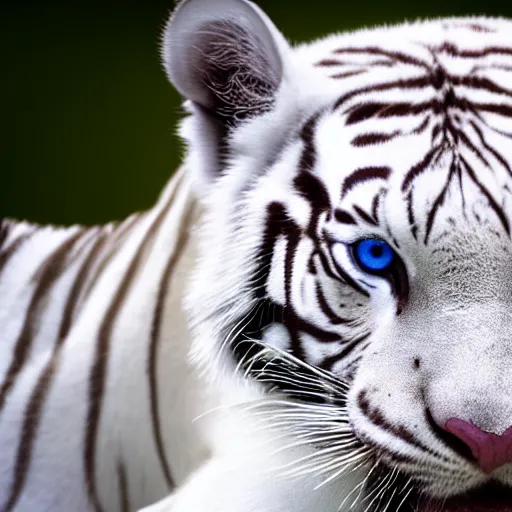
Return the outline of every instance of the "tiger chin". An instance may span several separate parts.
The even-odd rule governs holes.
[[[47,334],[55,327],[40,313],[66,293],[64,320],[47,367],[27,354],[27,337],[18,340],[18,348],[0,388],[0,490],[0,511],[140,510],[156,512],[512,512],[512,22],[504,19],[451,18],[336,34],[308,44],[292,46],[257,5],[245,0],[185,0],[179,4],[165,29],[162,54],[169,80],[185,99],[186,116],[179,131],[188,148],[183,166],[153,210],[114,228],[55,235],[60,245],[34,276],[36,286],[26,326],[40,320]],[[0,228],[1,264],[7,273],[33,231],[25,225],[6,224]],[[43,291],[63,273],[68,263],[70,277],[58,282],[51,298]],[[47,249],[53,247],[48,232],[38,231]],[[11,433],[19,431],[25,445],[13,443]],[[22,414],[27,402],[33,415]],[[74,256],[68,251],[82,243]]]
[[[229,419],[239,414],[240,427],[229,428],[226,464],[230,468],[191,477],[168,510],[271,511],[512,511],[512,287],[512,248],[510,229],[512,189],[512,23],[496,19],[448,19],[338,35],[292,48],[261,10],[249,1],[188,0],[178,7],[165,31],[163,56],[170,80],[185,98],[188,114],[180,130],[189,147],[186,162],[204,206],[199,262],[187,301],[193,330],[193,360],[229,397],[224,413]]]

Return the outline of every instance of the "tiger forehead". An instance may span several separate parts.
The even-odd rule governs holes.
[[[466,130],[464,142],[475,140],[474,151],[464,144],[431,143],[431,137],[399,138],[392,143],[380,144],[362,150],[350,146],[350,134],[338,119],[328,116],[318,127],[316,135],[316,150],[314,171],[326,188],[336,211],[336,219],[343,224],[363,226],[368,229],[393,227],[395,232],[408,231],[416,238],[426,243],[446,231],[473,229],[491,230],[509,237],[512,214],[512,180],[509,169],[512,156],[507,143],[499,140],[499,134],[478,146],[474,131]]]
[[[510,234],[512,175],[512,89],[506,86],[512,82],[512,40],[488,20],[471,22],[452,20],[424,25],[436,28],[427,40],[421,40],[421,27],[415,34],[407,26],[402,39],[393,36],[387,49],[386,40],[379,46],[372,45],[372,31],[351,41],[344,38],[329,41],[329,52],[314,65],[339,83],[339,94],[331,111],[316,121],[319,167],[318,171],[333,193],[339,193],[343,219],[353,221],[354,213],[364,222],[379,222],[376,216],[383,195],[391,196],[393,201],[402,201],[406,206],[404,217],[413,236],[428,242],[441,216],[452,223],[460,216],[482,225],[497,225],[499,230]],[[336,181],[332,174],[337,176],[339,191],[334,191]]]
[[[410,67],[429,71],[439,65],[454,69],[470,71],[476,61],[480,61],[477,65],[490,63],[482,60],[491,57],[497,65],[501,56],[506,60],[511,55],[510,47],[512,24],[510,20],[492,18],[458,19],[454,18],[423,22],[405,23],[395,26],[360,30],[353,33],[346,33],[331,36],[322,41],[299,47],[300,58],[310,62],[328,77],[335,80],[343,81],[376,69],[383,70]]]

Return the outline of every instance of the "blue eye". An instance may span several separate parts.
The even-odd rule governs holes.
[[[395,254],[392,248],[384,241],[377,239],[365,239],[356,243],[353,247],[354,255],[357,263],[363,271],[371,273],[379,273],[388,270],[391,266],[395,258]]]

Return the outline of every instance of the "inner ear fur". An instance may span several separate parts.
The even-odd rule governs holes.
[[[283,65],[276,36],[277,30],[258,8],[246,0],[186,0],[177,7],[166,28],[164,38],[164,63],[171,82],[183,96],[214,115],[225,127],[231,127],[248,118],[263,114],[271,109],[283,75]]]

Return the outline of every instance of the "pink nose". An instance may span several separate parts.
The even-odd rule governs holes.
[[[465,443],[471,449],[472,453],[482,470],[489,473],[502,466],[508,463],[512,463],[512,427],[501,435],[485,432],[472,424],[456,418],[452,418],[447,421],[445,425],[445,429]]]

